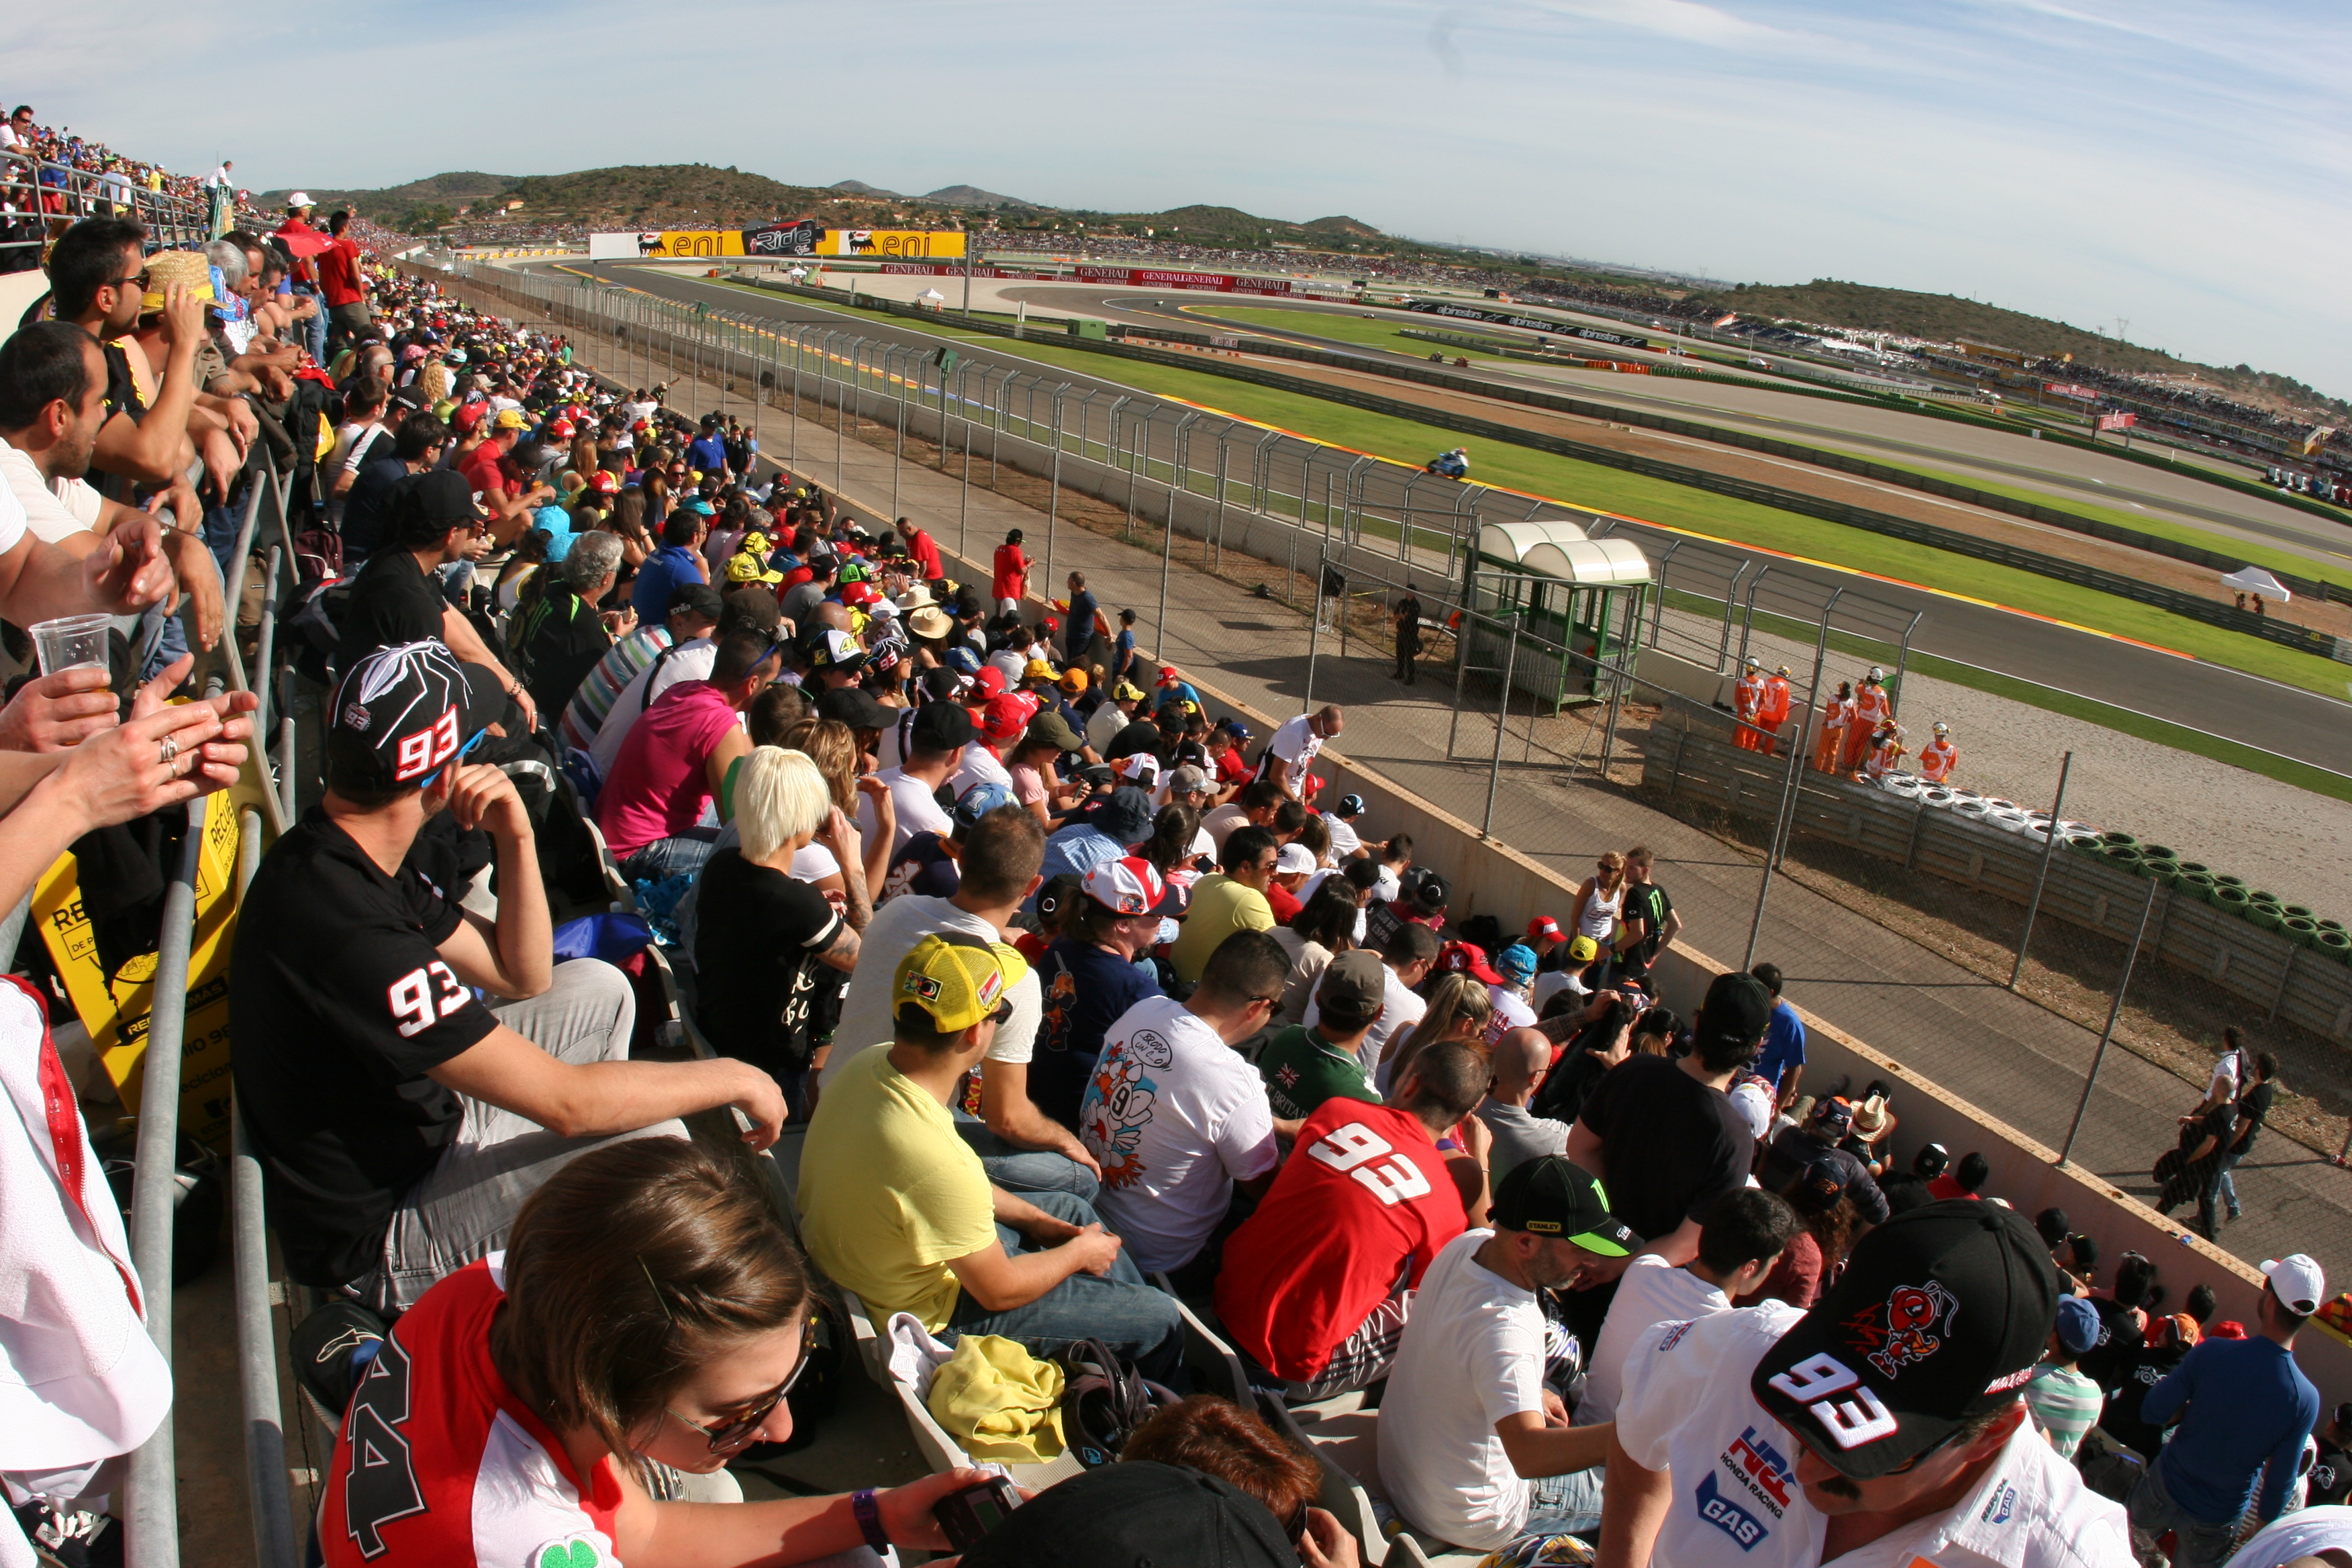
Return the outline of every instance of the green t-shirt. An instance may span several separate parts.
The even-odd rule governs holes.
[[[1293,1025],[1277,1033],[1262,1052],[1257,1064],[1275,1114],[1283,1121],[1304,1120],[1330,1098],[1340,1097],[1379,1104],[1381,1097],[1370,1086],[1355,1054],[1337,1048],[1318,1031]]]

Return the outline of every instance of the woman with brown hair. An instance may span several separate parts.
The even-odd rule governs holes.
[[[1187,1468],[1221,1479],[1265,1506],[1300,1552],[1302,1562],[1353,1562],[1355,1546],[1333,1516],[1315,1506],[1321,1493],[1321,1471],[1314,1456],[1303,1452],[1259,1415],[1221,1397],[1192,1395],[1157,1411],[1133,1431],[1120,1451],[1121,1463],[1153,1462]]]
[[[882,1542],[939,1552],[949,1545],[931,1511],[939,1498],[986,1479],[979,1470],[953,1469],[897,1489],[752,1503],[656,1501],[654,1489],[681,1489],[673,1471],[714,1479],[682,1485],[707,1497],[740,1493],[719,1472],[753,1442],[787,1440],[794,1425],[786,1398],[803,1369],[812,1287],[805,1264],[753,1180],[681,1138],[635,1137],[590,1151],[566,1164],[522,1205],[505,1250],[444,1278],[391,1331],[375,1360],[360,1374],[327,1483],[318,1537],[331,1568],[421,1568],[456,1563],[696,1564],[804,1563]]]
[[[647,500],[642,489],[633,487],[623,490],[615,497],[606,527],[622,540],[625,563],[632,572],[660,547],[652,537],[646,523]]]
[[[1831,1160],[1815,1160],[1783,1187],[1781,1194],[1794,1208],[1802,1228],[1754,1293],[1736,1299],[1734,1306],[1747,1307],[1770,1298],[1804,1310],[1837,1279],[1855,1243],[1873,1227],[1849,1194],[1849,1180],[1859,1180],[1847,1166]]]

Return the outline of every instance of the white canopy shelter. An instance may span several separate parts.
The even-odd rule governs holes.
[[[2221,586],[2234,591],[2258,595],[2284,603],[2291,602],[2292,594],[2273,574],[2257,566],[2250,565],[2221,578]]]

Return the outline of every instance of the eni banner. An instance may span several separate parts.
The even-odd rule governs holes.
[[[965,255],[966,235],[961,231],[832,229],[811,219],[745,229],[594,234],[590,237],[589,258],[593,260],[771,257],[850,257],[891,259],[959,259]]]
[[[965,255],[966,235],[961,231],[824,229],[813,254],[828,257],[902,259],[959,258]]]
[[[235,882],[242,810],[260,798],[248,771],[236,786],[208,797],[197,868],[183,1057],[180,1130],[224,1152],[229,1144],[228,970],[236,912]],[[129,1111],[138,1114],[158,954],[152,951],[132,957],[111,975],[102,966],[93,929],[81,903],[78,859],[69,854],[61,858],[37,884],[30,908],[75,1010]]]

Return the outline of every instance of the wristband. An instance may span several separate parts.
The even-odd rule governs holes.
[[[877,1554],[889,1552],[891,1545],[880,1518],[876,1489],[859,1489],[850,1493],[852,1510],[867,1546]]]

